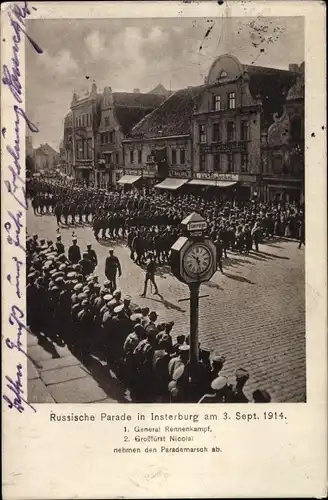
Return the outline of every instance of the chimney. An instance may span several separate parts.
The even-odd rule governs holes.
[[[298,64],[289,64],[289,71],[292,72],[299,72],[299,69]]]
[[[138,88],[134,88],[133,91],[133,93],[140,93],[140,89]]]

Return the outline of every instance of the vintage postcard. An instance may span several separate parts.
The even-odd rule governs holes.
[[[327,355],[326,148],[325,5],[316,1],[217,1],[191,2],[8,2],[2,6],[1,31],[2,323],[3,494],[5,499],[114,498],[326,497],[327,490]]]

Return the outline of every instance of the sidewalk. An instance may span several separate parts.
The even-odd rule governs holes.
[[[42,335],[38,337],[28,332],[27,337],[27,351],[29,357],[27,361],[28,389],[28,400],[31,404],[36,403],[116,403],[129,402],[124,393],[124,389],[115,377],[102,362],[93,358],[86,368],[80,360],[73,355],[67,346],[62,347],[55,344]]]

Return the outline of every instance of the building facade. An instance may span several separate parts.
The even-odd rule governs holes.
[[[141,176],[149,186],[167,178],[171,178],[179,180],[188,181],[192,176],[193,155],[192,140],[192,119],[194,110],[202,91],[202,86],[179,90],[169,96],[167,100],[135,126],[124,141],[124,171],[125,175]]]
[[[34,152],[34,156],[35,172],[42,172],[46,173],[55,170],[59,162],[59,153],[46,143],[47,144],[42,144],[37,148],[36,148]]]
[[[281,115],[275,114],[272,123],[262,138],[263,172],[263,178],[262,176],[264,199],[267,201],[278,201],[296,203],[304,203],[304,89],[304,77],[305,67],[303,62],[299,67],[294,65],[292,67],[298,74],[295,84],[289,89]]]
[[[64,122],[64,146],[66,157],[66,173],[89,184],[93,184],[97,187],[106,188],[115,185],[118,173],[122,169],[124,161],[122,141],[134,125],[151,112],[166,99],[166,93],[153,91],[147,94],[140,93],[139,89],[135,89],[132,93],[117,92],[113,93],[111,87],[105,87],[103,91],[99,92],[95,83],[93,83],[90,91],[80,98],[74,91],[70,112],[66,116]]]
[[[295,72],[255,66],[244,65],[234,56],[227,54],[219,57],[214,61],[210,69],[200,103],[193,115],[192,138],[194,155],[193,175],[197,180],[191,181],[196,185],[199,179],[201,185],[210,185],[219,187],[233,189],[239,199],[248,199],[254,195],[261,195],[262,161],[262,133],[266,130],[274,112],[280,111],[289,89],[295,81]]]

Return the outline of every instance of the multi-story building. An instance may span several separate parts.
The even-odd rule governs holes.
[[[262,162],[261,155],[261,134],[266,131],[274,113],[281,113],[287,93],[295,81],[296,77],[296,72],[243,64],[234,56],[226,54],[217,58],[210,68],[200,103],[193,115],[192,139],[193,143],[193,180],[189,183],[196,186],[213,186],[227,189],[240,199],[247,199],[260,191]]]
[[[153,184],[159,180],[164,181],[160,186],[174,189],[180,187],[192,177],[193,152],[192,143],[192,122],[194,109],[203,90],[202,86],[179,90],[174,93],[157,108],[136,125],[124,141],[124,175],[133,175],[148,184]]]
[[[150,113],[166,99],[165,95],[154,93],[140,93],[140,89],[134,89],[133,93],[121,92],[112,92],[111,87],[105,87],[102,97],[101,104],[101,119],[96,140],[97,158],[95,174],[96,178],[95,181],[97,186],[106,187],[110,185],[115,185],[117,180],[122,176],[122,169],[124,166],[124,159],[122,142],[134,125]]]
[[[294,202],[299,203],[304,201],[304,74],[305,68],[304,63],[299,66],[291,64],[290,69],[298,73],[295,84],[289,89],[282,113],[279,117],[278,113],[273,116],[273,122],[268,129],[267,133],[263,134],[262,141],[263,170],[262,174],[263,191],[264,199],[270,201]]]
[[[101,96],[97,92],[97,87],[94,82],[91,88],[91,92],[86,94],[81,98],[74,92],[71,106],[72,118],[72,144],[73,170],[77,179],[84,180],[86,183],[93,182],[93,173],[95,168],[96,158],[96,138],[101,118]]]
[[[166,98],[165,93],[154,90],[150,93],[140,93],[139,89],[135,89],[133,93],[127,93],[121,92],[113,93],[111,87],[105,87],[103,92],[99,92],[95,83],[92,83],[91,92],[86,92],[84,96],[80,97],[74,92],[70,111],[66,116],[64,122],[64,148],[66,153],[67,173],[87,183],[93,183],[97,186],[104,187],[115,184],[117,176],[121,175],[121,169],[123,165],[122,140],[134,125],[163,102]]]
[[[58,165],[59,159],[59,153],[53,149],[50,145],[46,143],[47,144],[42,144],[37,148],[36,148],[34,153],[35,169],[36,172],[44,172],[54,171]]]

